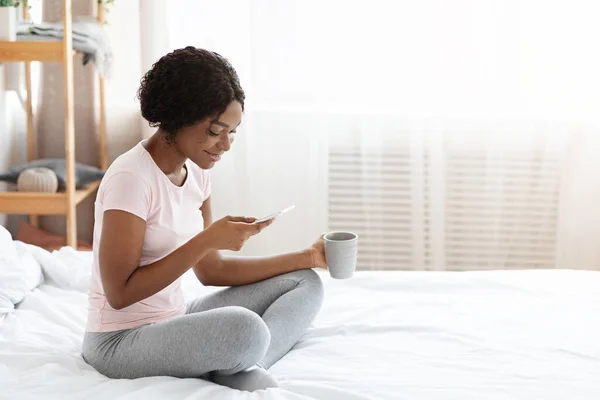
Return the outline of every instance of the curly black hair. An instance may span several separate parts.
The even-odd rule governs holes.
[[[236,100],[244,107],[245,94],[242,88],[236,71],[227,59],[215,52],[190,46],[175,50],[160,58],[142,78],[137,93],[141,106],[142,115],[152,127],[160,127],[165,133],[167,141],[173,141],[180,129],[194,124],[208,117],[218,117],[232,101]]]

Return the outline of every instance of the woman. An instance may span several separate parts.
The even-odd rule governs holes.
[[[220,255],[219,250],[240,250],[247,240],[272,223],[251,224],[256,218],[228,217],[212,222],[209,171],[230,148],[242,117],[245,96],[236,73],[227,60],[214,52],[188,47],[163,56],[143,78],[138,93],[143,117],[158,128],[154,135],[117,158],[106,172],[97,194],[94,239],[94,265],[89,301],[89,316],[82,351],[84,359],[101,373],[111,378],[135,378],[153,376],[204,377],[230,387],[248,391],[277,386],[277,382],[266,370],[288,352],[308,327],[321,307],[323,290],[319,277],[311,268],[326,268],[322,238],[305,251],[263,258],[228,258]],[[202,284],[229,287],[185,305],[180,284],[181,275],[191,268]]]

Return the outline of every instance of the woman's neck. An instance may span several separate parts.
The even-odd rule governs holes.
[[[180,174],[184,166],[186,159],[178,150],[176,145],[173,143],[167,143],[161,130],[159,129],[144,143],[145,147],[159,168],[168,176]]]

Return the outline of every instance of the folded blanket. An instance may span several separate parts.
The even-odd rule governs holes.
[[[84,54],[83,63],[85,66],[90,61],[95,64],[99,74],[106,78],[110,77],[110,73],[112,64],[112,50],[108,36],[102,26],[95,20],[90,17],[79,17],[73,21],[72,25],[73,45],[74,49]],[[43,41],[62,40],[63,36],[63,22],[49,23],[50,22],[34,23],[26,21],[19,21],[17,24],[17,41],[30,41],[39,40]]]

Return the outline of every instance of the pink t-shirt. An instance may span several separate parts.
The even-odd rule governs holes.
[[[187,178],[181,187],[174,185],[158,167],[141,142],[116,159],[108,169],[99,187],[95,205],[95,220],[93,244],[93,266],[89,300],[87,331],[94,332],[102,332],[133,328],[150,323],[154,323],[184,314],[185,308],[180,278],[161,291],[145,299],[120,310],[113,309],[107,302],[102,285],[99,271],[98,252],[102,229],[103,214],[105,210],[116,209],[126,211],[146,220],[146,228],[139,268],[163,258],[203,230],[203,220],[200,207],[210,194],[210,174],[188,160],[185,164],[187,171]]]

